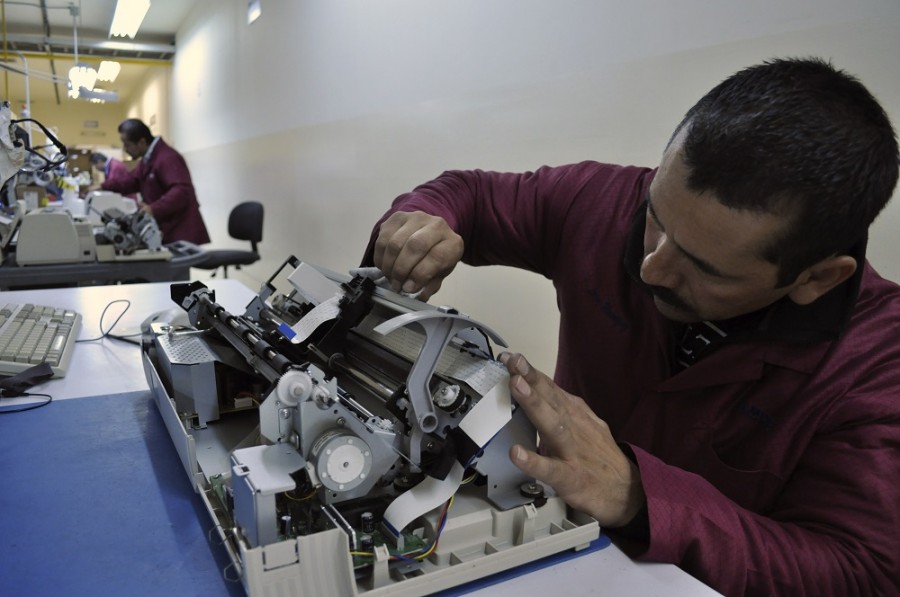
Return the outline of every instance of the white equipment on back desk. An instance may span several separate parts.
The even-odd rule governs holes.
[[[140,211],[124,213],[117,208],[107,208],[102,213],[103,224],[95,225],[83,215],[74,216],[63,207],[48,207],[31,211],[22,218],[18,233],[16,249],[16,262],[21,266],[68,264],[120,261],[168,261],[172,259],[172,252],[162,246],[160,230],[152,216]]]
[[[0,250],[5,250],[16,233],[25,209],[24,202],[18,202],[8,207],[0,205]]]
[[[21,266],[93,262],[97,259],[96,244],[93,233],[93,225],[88,221],[74,219],[69,212],[59,208],[41,208],[30,212],[22,218],[19,231],[16,250],[16,261]]]
[[[118,209],[125,214],[134,214],[138,209],[137,204],[135,200],[110,191],[91,191],[85,198],[85,203],[86,215],[90,221],[96,225],[102,224],[103,220],[102,216],[105,210],[112,208]]]

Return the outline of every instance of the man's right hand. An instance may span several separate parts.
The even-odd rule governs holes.
[[[443,218],[417,211],[395,213],[382,223],[374,247],[374,264],[385,274],[394,290],[410,293],[420,292],[418,299],[425,301],[438,291],[444,278],[448,276],[462,258],[464,247],[462,237],[454,232]]]

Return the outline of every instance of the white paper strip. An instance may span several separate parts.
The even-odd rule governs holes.
[[[342,297],[341,295],[336,295],[331,298],[319,304],[315,307],[290,328],[296,334],[289,339],[294,345],[304,341],[323,323],[337,317],[340,312],[338,304]]]
[[[463,419],[458,427],[467,434],[479,447],[483,448],[503,426],[507,424],[512,418],[512,404],[507,374],[487,393]]]
[[[453,466],[443,481],[429,476],[420,483],[395,499],[385,511],[383,520],[393,529],[399,533],[415,519],[439,506],[448,500],[457,490],[461,482],[464,471],[462,465],[455,461]]]
[[[307,301],[317,305],[328,300],[335,295],[342,292],[340,285],[334,282],[312,266],[302,262],[288,277],[288,280]]]

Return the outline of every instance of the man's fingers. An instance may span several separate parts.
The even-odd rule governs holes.
[[[582,418],[597,419],[592,413],[581,413],[577,402],[560,388],[548,377],[538,370],[533,368],[522,355],[503,353],[499,359],[506,365],[511,375],[510,388],[512,396],[523,410],[540,435],[542,443],[551,451],[565,450],[574,433],[578,433],[583,426]],[[573,420],[573,412],[578,418]]]
[[[530,385],[522,375],[516,375],[511,378],[510,383],[511,393],[517,402],[524,410],[528,418],[534,425],[542,437],[555,434],[560,426],[560,414],[554,407],[550,400],[535,391],[534,387]]]
[[[373,258],[375,263],[387,277],[395,290],[411,293],[426,289],[433,294],[441,284],[431,284],[435,279],[440,280],[449,274],[462,257],[463,241],[441,218],[418,212],[398,212],[389,217],[382,225],[375,243]]]
[[[434,235],[432,230],[426,228],[414,231],[407,239],[404,247],[395,260],[392,271],[389,276],[394,286],[399,286],[402,291],[410,293],[416,292],[429,284],[433,279],[446,277],[455,265],[457,260],[450,253],[448,246],[450,241]]]
[[[563,465],[558,461],[529,450],[522,446],[517,444],[510,449],[509,454],[511,461],[521,470],[527,475],[536,479],[541,482],[556,488],[564,473],[560,469]]]
[[[499,357],[510,373],[510,393],[538,431],[540,438],[540,452],[531,451],[520,445],[513,446],[508,453],[512,462],[526,474],[552,487],[570,506],[588,513],[608,526],[620,526],[632,519],[646,499],[640,486],[640,474],[612,437],[607,424],[596,415],[581,398],[567,393],[544,374],[532,367],[521,355],[504,353]]]
[[[506,366],[510,374],[510,387],[519,404],[523,406],[530,416],[533,411],[537,416],[540,411],[557,411],[561,405],[561,389],[548,377],[538,370],[533,368],[521,354],[513,353],[502,353],[499,360]],[[532,422],[536,423],[533,418]]]
[[[518,353],[502,352],[498,358],[507,368],[512,376],[514,374],[527,375],[531,368],[524,356]]]
[[[501,360],[507,367],[511,376],[517,374],[523,377],[533,391],[541,395],[546,399],[550,399],[555,403],[559,402],[554,395],[562,390],[552,381],[552,379],[538,369],[533,368],[523,355],[516,353],[503,353],[507,356],[505,362],[501,354]]]
[[[399,219],[394,217],[398,214],[394,214],[382,224],[374,246],[373,257],[374,265],[379,268],[382,272],[389,276],[393,272],[395,261],[405,242],[403,238],[397,235],[402,225]]]
[[[428,283],[422,290],[417,297],[420,301],[427,302],[430,297],[437,293],[440,288],[442,284],[443,280],[442,278],[435,278]]]
[[[442,220],[420,229],[410,235],[406,247],[397,262],[407,257],[410,263],[402,263],[405,272],[403,290],[407,292],[415,292],[427,286],[434,280],[441,280],[450,274],[462,258],[463,252],[463,242],[461,237],[450,230]],[[395,271],[399,270],[397,263],[395,263]],[[395,273],[395,280],[401,276]]]

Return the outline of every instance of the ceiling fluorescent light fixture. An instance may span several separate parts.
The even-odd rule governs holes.
[[[89,90],[84,88],[79,90],[78,98],[87,100],[93,103],[119,102],[119,95],[117,92],[98,89]]]
[[[120,63],[115,61],[108,61],[104,60],[100,64],[98,72],[98,80],[102,81],[111,82],[115,81],[121,69]]]
[[[89,90],[93,89],[97,79],[97,71],[93,68],[82,64],[78,64],[69,69],[69,79],[72,89],[79,90],[83,88]]]
[[[134,38],[150,6],[150,0],[118,0],[109,34],[109,38],[118,36]]]
[[[247,15],[247,25],[251,24],[257,20],[261,15],[262,10],[261,5],[261,0],[249,0],[248,4]]]

